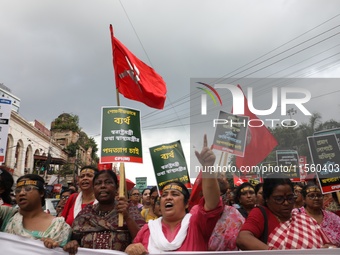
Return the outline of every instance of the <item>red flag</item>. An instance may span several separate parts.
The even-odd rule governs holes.
[[[202,196],[202,172],[200,172],[197,177],[192,188],[190,197],[189,202],[189,212],[191,209],[194,205],[198,204]]]
[[[240,177],[238,177],[238,176],[234,174],[233,176],[233,180],[234,186],[239,186],[244,183],[247,182],[248,182],[248,180],[244,178]]]
[[[236,165],[239,169],[242,166],[255,166],[264,160],[268,155],[278,144],[275,138],[264,125],[261,127],[253,127],[249,126],[248,131],[250,134],[250,142],[246,146],[245,150],[244,157],[236,157]],[[248,105],[247,99],[244,95],[244,116],[248,116],[250,120],[259,120],[259,118],[249,110]],[[240,85],[236,86],[241,89]]]
[[[112,165],[114,164],[110,163],[98,163],[97,167],[99,171],[104,170],[112,170]]]
[[[158,74],[150,67],[140,60],[134,55],[117,39],[113,35],[113,29],[111,24],[110,26],[113,56],[113,62],[115,74],[116,86],[119,92],[127,98],[141,102],[151,107],[159,109],[163,109],[166,97],[166,91],[167,93],[166,85],[162,77]]]

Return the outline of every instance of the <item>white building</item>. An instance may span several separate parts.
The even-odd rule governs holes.
[[[63,150],[61,146],[55,142],[47,132],[36,127],[21,117],[14,111],[12,111],[9,126],[9,130],[5,160],[5,161],[2,165],[10,168],[13,172],[13,176],[15,179],[27,173],[31,173],[35,170],[39,170],[45,163],[48,157],[49,151],[51,155],[51,164],[57,169],[67,162],[67,154]]]
[[[10,89],[7,87],[2,83],[0,83],[0,97],[8,99],[12,101],[12,110],[18,113],[19,113],[20,105],[20,99],[12,94]]]

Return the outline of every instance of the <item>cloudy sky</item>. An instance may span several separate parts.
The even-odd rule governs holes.
[[[264,0],[260,1],[224,0],[131,0],[127,1],[109,0],[92,1],[84,0],[25,0],[0,0],[0,82],[10,88],[13,94],[21,99],[20,115],[28,121],[36,119],[50,127],[50,122],[64,112],[78,115],[82,129],[96,140],[100,139],[100,110],[102,106],[117,105],[115,92],[109,24],[114,26],[116,37],[137,56],[156,70],[166,80],[168,92],[164,110],[160,111],[121,97],[121,105],[141,110],[143,131],[144,165],[127,164],[127,176],[132,179],[138,176],[148,176],[151,184],[155,184],[148,148],[160,144],[181,140],[188,161],[194,156],[188,150],[194,146],[200,148],[202,141],[190,145],[190,128],[189,124],[190,108],[190,78],[211,78],[212,82],[242,84],[244,78],[255,77],[259,78],[280,77],[287,78],[340,77],[340,52],[339,48],[340,2],[336,0]],[[332,118],[339,120],[339,90],[335,82],[325,85],[314,84],[309,87],[312,94],[310,112],[319,111],[325,120]],[[271,85],[260,82],[253,86],[259,97],[268,92]],[[295,116],[304,115],[298,112]]]

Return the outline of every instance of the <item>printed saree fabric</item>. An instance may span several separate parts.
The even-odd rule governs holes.
[[[132,239],[125,222],[124,223],[123,227],[118,228],[118,213],[115,209],[108,213],[103,215],[98,209],[98,204],[93,205],[87,205],[78,215],[75,219],[72,226],[73,230],[73,239],[80,240],[80,246],[85,248],[98,249],[108,249],[122,251],[132,242]],[[129,216],[134,219],[138,226],[142,227],[145,223],[136,206],[129,206]]]
[[[328,238],[333,245],[340,246],[340,227],[339,229],[340,223],[340,217],[334,213],[329,211],[323,210],[322,211],[323,215],[323,219],[320,225],[321,228]],[[304,214],[314,220],[312,217],[308,216],[304,207],[302,207],[298,209],[294,209],[295,212]],[[315,220],[315,224],[319,224],[316,222]]]
[[[268,246],[277,249],[306,249],[321,248],[325,244],[330,242],[327,237],[324,233],[319,225],[314,222],[311,218],[303,214],[293,213],[291,219],[281,224],[272,231],[268,238]]]
[[[224,210],[220,218],[216,224],[212,234],[209,240],[208,247],[209,251],[234,251],[238,250],[236,243],[236,239],[241,228],[245,220],[238,210],[234,207],[225,205]]]
[[[51,225],[44,231],[31,231],[24,228],[23,223],[23,217],[20,213],[16,213],[9,221],[5,229],[5,232],[33,239],[50,238],[59,243],[60,246],[64,246],[69,240],[71,235],[71,228],[65,221],[63,217],[57,217],[53,219]]]

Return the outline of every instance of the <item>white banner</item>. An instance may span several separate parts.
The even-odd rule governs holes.
[[[38,240],[34,240],[10,234],[0,232],[0,244],[1,254],[16,255],[37,255],[35,254],[44,255],[69,255],[65,252],[60,247],[53,249],[49,249],[44,246],[42,241]],[[232,255],[261,255],[265,254],[296,255],[340,255],[340,248],[335,249],[316,249],[294,250],[278,250],[246,251],[238,251],[210,252],[167,252],[161,254],[163,255]],[[105,254],[118,255],[127,255],[126,253],[118,251],[112,250],[104,250],[94,249],[78,248],[78,252],[77,255],[101,255]]]
[[[1,254],[16,255],[23,255],[21,254],[30,255],[57,255],[61,254],[64,255],[68,255],[68,253],[63,251],[63,249],[59,247],[54,249],[49,249],[45,247],[42,241],[38,240],[34,240],[15,235],[6,233],[0,233],[0,240]],[[127,254],[119,251],[111,250],[89,249],[83,248],[78,248],[77,255],[97,255],[106,254],[123,255]]]

